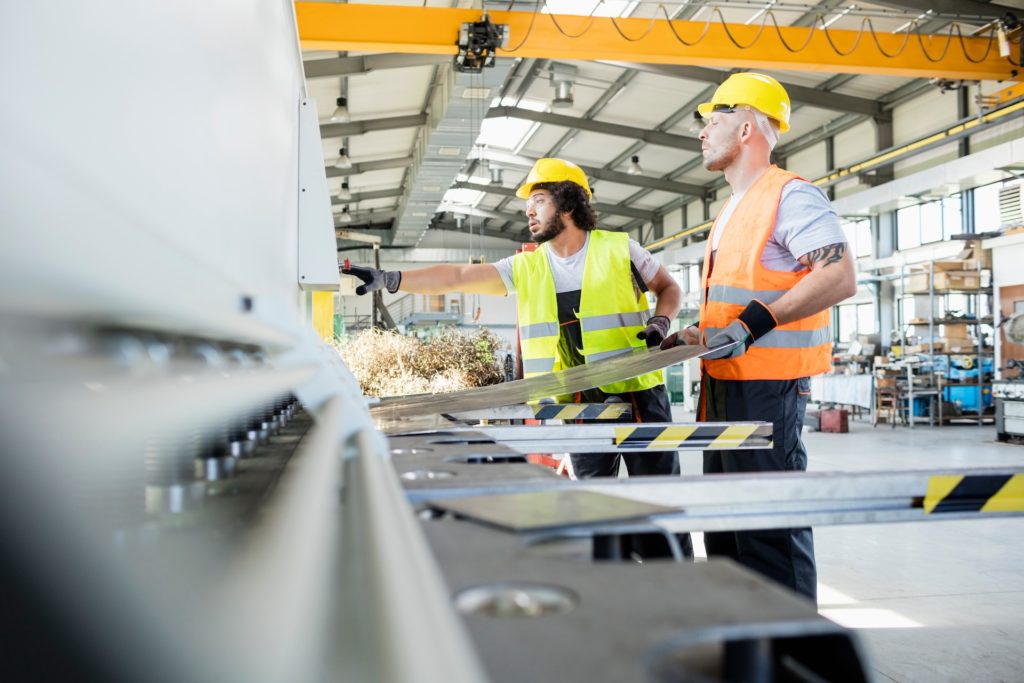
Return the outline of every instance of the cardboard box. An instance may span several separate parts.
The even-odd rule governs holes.
[[[960,258],[956,259],[952,259],[938,260],[933,262],[932,267],[935,272],[956,271],[963,271],[978,270],[978,262],[974,259],[969,259]]]
[[[820,427],[820,431],[831,433],[848,433],[849,429],[848,424],[848,411],[845,409],[822,409],[819,415]]]
[[[975,350],[975,345],[973,340],[969,338],[940,338],[935,345],[941,344],[944,351],[948,353],[973,353]]]
[[[905,281],[905,291],[912,293],[918,293],[923,292],[927,294],[929,287],[928,273],[920,272],[922,273],[914,273],[908,276]]]
[[[981,282],[980,274],[976,271],[942,271],[934,274],[934,287],[936,290],[955,289],[963,289],[967,290],[980,288]]]
[[[989,270],[992,266],[992,249],[981,249],[981,239],[974,239],[965,241],[965,248],[957,255],[957,259],[964,260],[974,260],[970,268],[963,268],[967,270],[980,268]]]
[[[974,323],[944,323],[941,325],[942,331],[942,337],[952,340],[958,339],[965,340],[971,339],[970,330]]]
[[[938,271],[934,273],[933,285],[935,291],[956,290],[966,290],[979,289],[981,285],[980,274],[976,271],[950,270],[952,271]],[[929,289],[928,272],[921,273],[914,273],[906,279],[906,291],[912,293],[927,293]]]

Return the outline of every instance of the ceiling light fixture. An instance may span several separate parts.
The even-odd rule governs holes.
[[[573,90],[573,83],[570,81],[554,81],[555,94],[552,100],[552,108],[565,108],[572,107],[574,103]]]
[[[348,201],[352,199],[352,194],[349,188],[349,183],[346,179],[340,187],[337,194],[338,199],[342,201]]]
[[[630,175],[643,175],[643,170],[639,163],[639,157],[635,155],[631,157],[631,160],[625,172]]]
[[[349,207],[345,206],[339,216],[339,223],[344,224],[350,224],[352,221],[352,217],[349,211]]]
[[[551,104],[552,108],[565,108],[572,107],[574,103],[573,87],[577,72],[577,67],[559,63],[552,64],[550,75],[550,81],[555,90],[555,93]]]
[[[352,162],[347,153],[347,149],[343,146],[339,151],[339,157],[334,166],[335,168],[344,170],[352,168]]]
[[[330,118],[330,121],[336,123],[346,123],[350,121],[350,114],[347,105],[347,97],[339,97],[336,101],[337,106]]]
[[[489,170],[490,170],[490,184],[492,185],[499,186],[503,185],[503,169],[496,167],[492,165]]]

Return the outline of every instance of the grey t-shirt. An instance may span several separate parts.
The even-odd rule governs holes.
[[[761,256],[761,264],[770,270],[796,272],[805,268],[797,259],[810,252],[832,244],[845,243],[846,239],[838,218],[826,194],[816,186],[803,180],[793,180],[785,185],[782,191],[774,229]],[[723,231],[728,228],[728,221],[743,195],[732,195],[723,209],[712,236],[712,250],[716,251]]]
[[[588,233],[583,247],[576,253],[564,258],[557,255],[551,249],[547,249],[556,293],[562,293],[581,289],[586,253],[589,243]],[[650,283],[657,273],[659,266],[650,253],[635,241],[630,238],[629,243],[630,256],[632,263],[646,284]],[[494,263],[505,285],[507,294],[513,294],[517,291],[513,281],[513,271],[512,262],[514,257],[507,257]]]

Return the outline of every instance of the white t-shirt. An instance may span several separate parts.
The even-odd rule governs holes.
[[[581,289],[582,285],[586,251],[589,246],[589,232],[582,248],[574,254],[563,258],[555,254],[552,249],[547,250],[556,293],[568,292]],[[633,264],[646,284],[650,283],[657,273],[660,265],[649,252],[631,238],[629,244],[630,257]],[[514,294],[516,290],[513,279],[512,257],[507,257],[494,263],[505,285],[508,295]]]
[[[761,256],[761,263],[770,270],[796,272],[805,268],[797,259],[810,252],[830,245],[847,241],[838,217],[827,196],[820,188],[806,181],[794,180],[786,184],[782,191],[774,229]],[[720,240],[731,216],[743,195],[734,193],[723,208],[712,235],[712,251],[717,251]]]

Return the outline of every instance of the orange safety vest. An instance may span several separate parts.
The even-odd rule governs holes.
[[[751,300],[758,299],[769,307],[811,272],[807,267],[797,272],[773,271],[761,264],[761,255],[773,231],[783,186],[800,176],[771,165],[746,192],[737,205],[720,240],[712,268],[712,232],[707,241],[702,280],[704,295],[700,319],[700,331],[705,342],[736,319]],[[832,347],[829,308],[808,317],[779,326],[758,340],[739,358],[702,361],[704,372],[717,379],[744,380],[775,379],[795,379],[825,372],[830,369]],[[711,231],[719,227],[717,218]]]

